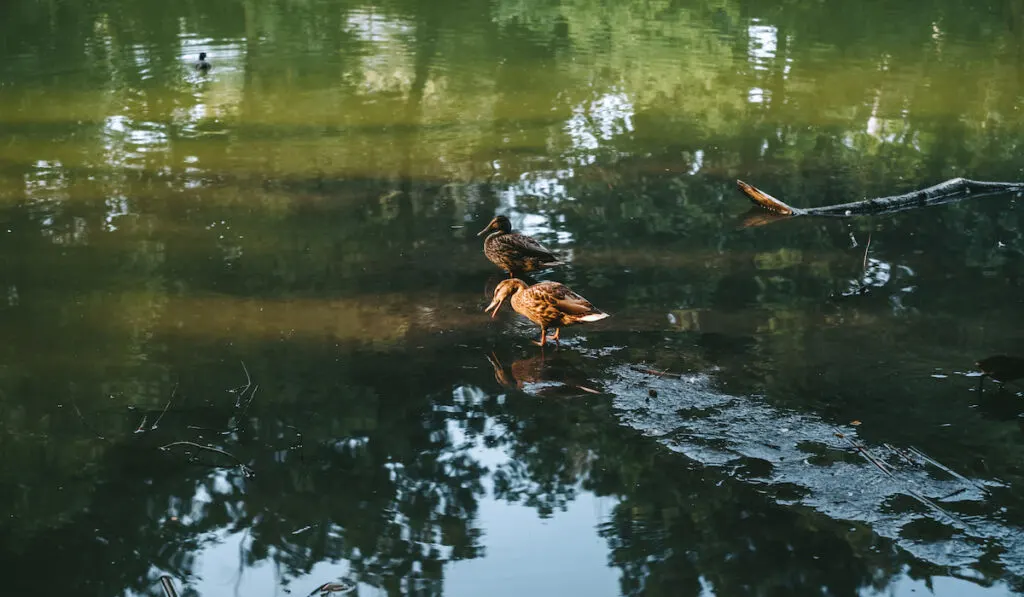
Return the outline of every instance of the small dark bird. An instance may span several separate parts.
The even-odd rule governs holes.
[[[487,235],[484,242],[484,254],[493,263],[509,273],[510,278],[519,273],[524,273],[548,267],[563,265],[553,253],[531,237],[512,231],[511,221],[505,216],[499,215],[492,219],[486,228],[479,232],[477,236]]]
[[[206,72],[211,68],[211,64],[205,60],[207,55],[204,51],[199,54],[199,59],[197,63],[195,63],[194,68],[199,71]]]
[[[593,306],[589,301],[561,283],[545,281],[529,286],[521,280],[513,278],[500,282],[495,289],[492,303],[484,310],[495,317],[503,301],[509,297],[513,309],[541,327],[541,339],[534,344],[545,346],[548,328],[556,328],[552,338],[558,343],[560,328],[577,323],[598,321],[610,316]]]
[[[985,375],[999,382],[1008,382],[1024,378],[1024,358],[1002,355],[996,355],[978,361],[976,365]]]

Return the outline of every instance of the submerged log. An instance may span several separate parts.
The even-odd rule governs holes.
[[[810,208],[796,208],[741,180],[737,180],[738,187],[754,204],[768,213],[757,211],[747,220],[747,225],[753,226],[765,224],[775,220],[797,216],[820,216],[843,217],[884,214],[963,200],[963,199],[1010,193],[1024,193],[1024,183],[975,181],[963,178],[955,178],[930,187],[899,195],[864,200],[855,202]]]

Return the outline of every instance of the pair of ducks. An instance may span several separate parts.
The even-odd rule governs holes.
[[[558,344],[560,328],[578,323],[598,321],[609,316],[580,295],[559,282],[545,281],[529,286],[522,280],[515,278],[516,273],[527,272],[563,264],[557,257],[537,241],[523,234],[514,232],[508,217],[498,215],[477,236],[487,235],[484,241],[484,254],[493,263],[509,273],[510,278],[499,283],[495,289],[492,302],[484,311],[495,317],[506,297],[515,311],[531,320],[541,328],[541,339],[533,343],[543,347],[546,343],[548,330],[553,328],[555,333],[551,336]]]

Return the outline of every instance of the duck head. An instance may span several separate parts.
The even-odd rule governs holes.
[[[201,52],[199,55],[199,61],[205,61],[207,55],[205,52]]]
[[[491,318],[495,317],[501,305],[506,298],[510,297],[520,290],[524,289],[528,286],[521,280],[513,278],[504,280],[499,283],[495,289],[492,301],[484,311],[486,313],[491,311]]]
[[[479,232],[477,236],[482,236],[493,231],[500,231],[506,233],[511,232],[512,228],[510,220],[505,215],[500,215],[493,218],[488,225],[483,230]]]

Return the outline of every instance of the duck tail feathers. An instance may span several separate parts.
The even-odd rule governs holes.
[[[601,320],[609,317],[609,314],[601,312],[587,315],[580,318],[580,321],[587,322],[593,322]]]

